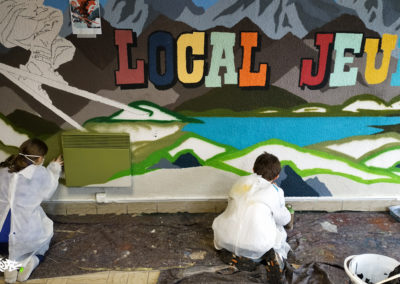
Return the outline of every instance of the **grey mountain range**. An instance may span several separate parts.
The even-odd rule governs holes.
[[[206,30],[218,26],[230,28],[246,17],[250,18],[269,37],[273,39],[280,39],[289,32],[302,39],[308,32],[321,26],[344,14],[356,15],[363,21],[367,28],[376,31],[381,35],[385,33],[397,34],[400,28],[400,1],[396,0],[264,0],[221,0],[206,10],[193,4],[192,0],[108,0],[101,14],[114,28],[130,28],[139,34],[161,14],[173,20],[182,22],[199,30]],[[65,24],[62,32],[64,36],[70,33],[68,26],[70,19],[68,8],[64,16]]]

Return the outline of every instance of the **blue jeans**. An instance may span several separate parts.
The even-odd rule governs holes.
[[[10,231],[11,221],[11,210],[10,210],[2,227],[0,233],[0,255],[7,256],[8,256],[9,253],[8,248],[8,244]],[[42,262],[44,258],[44,256],[40,255],[36,255],[39,259],[40,262]]]
[[[11,210],[9,210],[8,214],[4,223],[1,229],[0,234],[0,243],[8,243],[9,236],[10,232],[11,218]]]
[[[11,217],[11,210],[9,210],[8,214],[4,223],[1,229],[0,234],[0,254],[4,256],[4,255],[8,255],[8,243],[10,231]]]

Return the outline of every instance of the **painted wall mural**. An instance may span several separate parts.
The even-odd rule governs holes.
[[[386,197],[400,196],[400,48],[400,4],[395,0],[318,1],[276,0],[221,1],[216,0],[152,1],[105,0],[97,1],[55,1],[1,0],[0,5],[0,160],[15,152],[20,143],[29,137],[35,136],[44,139],[50,147],[50,158],[61,151],[60,134],[72,130],[106,133],[129,133],[132,153],[132,171],[127,170],[113,174],[107,184],[115,184],[133,175],[133,188],[144,192],[149,188],[159,187],[162,192],[183,191],[191,198],[208,186],[225,193],[238,176],[251,173],[254,159],[264,151],[278,155],[284,167],[278,181],[287,196]],[[100,3],[100,9],[93,9],[93,19],[101,20],[101,33],[94,38],[77,37],[72,31],[73,25],[88,23],[77,20],[71,24],[71,10],[76,11],[87,2]],[[56,198],[62,199],[66,195],[58,194]]]

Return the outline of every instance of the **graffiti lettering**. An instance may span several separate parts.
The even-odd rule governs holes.
[[[308,86],[310,88],[316,88],[322,85],[329,69],[328,66],[328,62],[330,62],[332,45],[334,36],[334,34],[330,33],[328,34],[317,34],[315,42],[315,46],[321,51],[319,53],[318,68],[312,59],[302,59],[301,64],[300,83],[300,87]],[[311,75],[316,72],[315,76]],[[318,70],[318,72],[315,71]]]
[[[137,66],[136,69],[131,68],[130,59],[130,53],[127,47],[135,45],[133,39],[131,30],[115,30],[115,43],[118,48],[118,57],[119,69],[115,72],[116,84],[120,86],[127,85],[132,85],[139,84],[141,85],[145,83],[144,68],[144,60],[137,60],[136,63]]]
[[[315,46],[320,49],[319,58],[318,74],[312,77],[311,72],[315,71],[315,67],[311,59],[302,59],[299,85],[302,89],[306,86],[312,89],[316,87],[321,88],[327,83],[329,77],[329,86],[333,87],[352,86],[356,84],[358,69],[357,67],[350,67],[354,60],[354,56],[361,56],[366,53],[365,81],[369,84],[379,84],[386,80],[388,73],[391,57],[397,41],[397,35],[383,34],[382,40],[373,38],[366,38],[365,41],[364,51],[362,48],[363,34],[359,33],[338,33],[334,34],[316,34]],[[326,68],[333,59],[330,53],[330,47],[334,36],[334,43],[335,59],[333,72],[329,75],[329,68]],[[391,86],[400,85],[400,66],[397,72],[392,77]],[[382,57],[380,67],[376,69],[377,55],[382,51]],[[378,47],[381,41],[381,48]],[[347,54],[352,52],[352,56]],[[344,69],[349,66],[348,70]]]
[[[253,53],[251,49],[259,47],[258,41],[258,37],[257,33],[251,32],[253,33],[247,32],[248,33],[243,32],[241,35],[241,45],[243,48],[243,60],[242,67],[239,71],[239,87],[250,87],[255,86],[262,87],[266,86],[267,70],[267,64],[260,64],[259,68],[259,72],[253,72],[251,71],[254,60],[252,60]]]
[[[209,73],[205,77],[205,32],[186,33],[179,36],[176,43],[170,33],[159,31],[150,35],[148,41],[148,65],[149,79],[158,89],[164,89],[173,86],[178,79],[184,85],[199,84],[204,78],[206,87],[221,87],[220,67],[225,67],[224,84],[238,84],[238,75],[235,69],[234,55],[235,33],[212,32],[210,42],[213,48]],[[136,69],[131,66],[131,47],[136,45],[132,31],[126,30],[115,30],[115,44],[118,49],[118,55],[119,69],[115,71],[116,85],[123,87],[141,87],[147,84],[144,59],[136,60]],[[254,52],[259,46],[257,32],[241,32],[241,44],[243,51],[242,67],[239,71],[239,87],[266,87],[267,64],[260,64],[258,72],[254,72],[253,62]],[[161,53],[164,53],[165,62],[161,63]],[[165,66],[165,71],[161,70],[161,66]]]
[[[147,79],[159,89],[166,89],[174,86],[178,80],[185,87],[196,86],[204,82],[206,87],[220,87],[224,84],[242,87],[267,87],[270,67],[266,62],[254,67],[255,55],[261,47],[257,32],[240,32],[240,45],[242,49],[241,67],[235,67],[235,52],[236,37],[235,33],[223,32],[210,32],[210,43],[212,50],[209,64],[208,75],[206,71],[207,65],[206,32],[193,32],[180,34],[175,40],[169,32],[158,31],[151,34],[148,39],[148,64],[147,69],[144,59],[131,60],[133,48],[137,45],[136,34],[130,30],[115,30],[115,44],[118,50],[118,60],[119,66],[115,73],[116,84],[124,88],[142,88],[147,86]],[[356,84],[358,71],[358,67],[354,67],[354,57],[360,57],[366,54],[366,60],[364,76],[367,83],[371,85],[381,83],[387,79],[392,56],[398,37],[397,35],[383,34],[382,39],[366,38],[363,47],[363,33],[317,33],[315,37],[315,47],[319,50],[317,62],[312,58],[302,58],[299,77],[299,88],[319,89],[323,87],[329,82],[330,87],[352,86]],[[400,65],[391,77],[391,86],[400,86]],[[332,74],[330,66],[334,63]],[[136,67],[132,66],[135,61]],[[378,54],[383,55],[378,58]]]
[[[178,78],[181,83],[186,84],[197,84],[201,82],[204,76],[204,72],[205,64],[204,60],[205,46],[205,32],[195,32],[193,33],[187,33],[180,35],[177,41],[177,58]],[[193,60],[188,60],[190,58]]]
[[[207,87],[221,87],[221,78],[219,75],[219,71],[221,67],[226,67],[226,72],[224,75],[224,84],[237,84],[237,73],[235,70],[233,49],[235,44],[235,33],[228,33],[212,32],[211,35],[211,44],[213,47],[212,59],[210,67],[208,77],[207,75],[205,83]]]
[[[376,70],[376,56],[378,52],[379,43],[379,39],[366,38],[365,47],[364,49],[368,56],[367,57],[365,73],[365,78],[368,84],[380,84],[385,80],[387,76],[392,52],[395,48],[396,43],[397,39],[397,35],[384,34],[382,37],[382,41],[381,48],[383,52],[383,57],[380,68]]]

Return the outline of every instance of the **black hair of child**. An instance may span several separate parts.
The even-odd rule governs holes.
[[[255,161],[253,168],[254,173],[255,173],[261,176],[268,181],[273,181],[279,174],[281,170],[281,165],[279,160],[275,155],[265,152],[264,153],[258,156]]]

